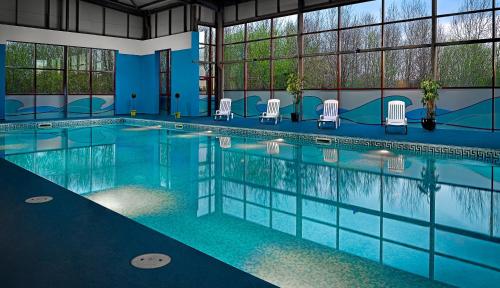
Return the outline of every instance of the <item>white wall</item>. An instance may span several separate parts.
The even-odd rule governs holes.
[[[166,49],[176,50],[191,49],[191,32],[182,33],[148,40],[138,40],[103,36],[79,33],[59,31],[0,24],[0,44],[4,44],[8,41],[17,41],[38,43],[62,45],[117,50],[122,54],[143,55],[153,54],[156,51]]]

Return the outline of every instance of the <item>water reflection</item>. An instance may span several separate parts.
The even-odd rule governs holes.
[[[115,129],[100,127],[5,135],[0,145],[23,144],[23,150],[6,149],[6,159],[15,163],[77,193],[83,194],[98,203],[134,219],[235,266],[282,285],[294,283],[310,284],[308,278],[330,285],[328,277],[348,261],[345,255],[354,255],[432,279],[459,286],[492,286],[500,280],[500,198],[494,175],[498,175],[498,167],[486,163],[440,159],[395,154],[357,151],[343,147],[296,146],[276,141],[266,141],[215,135],[211,133],[185,133],[156,129],[140,130],[140,137],[131,137],[132,132],[122,126]],[[356,277],[348,279],[338,273],[336,280],[355,286]],[[301,268],[310,267],[306,274],[313,278],[304,277]],[[370,270],[384,275],[376,266],[370,266]],[[332,251],[341,251],[349,254],[336,254]],[[352,275],[353,271],[345,271],[344,275]]]

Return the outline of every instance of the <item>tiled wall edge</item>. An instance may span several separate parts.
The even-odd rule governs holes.
[[[286,138],[309,143],[316,143],[316,139],[319,137],[331,140],[331,143],[350,146],[373,148],[410,151],[416,153],[426,153],[440,155],[453,156],[461,158],[469,158],[487,160],[491,160],[495,162],[500,162],[500,150],[480,148],[420,143],[391,141],[339,136],[278,131],[212,125],[188,123],[174,122],[159,120],[152,120],[115,117],[117,118],[85,119],[26,122],[22,122],[4,123],[0,124],[0,132],[21,129],[35,129],[41,124],[46,123],[50,123],[53,128],[64,128],[119,124],[127,123],[133,125],[159,125],[166,128],[173,129],[182,129],[198,131],[208,129],[221,134],[228,133],[240,136],[253,136],[282,138]]]
[[[182,124],[182,129],[193,130],[211,130],[216,133],[228,133],[240,136],[257,136],[283,138],[287,138],[312,143],[316,143],[317,137],[329,139],[335,144],[370,147],[381,149],[400,150],[404,150],[419,153],[434,154],[476,159],[500,161],[500,150],[481,148],[422,143],[379,140],[351,137],[301,133],[278,131],[223,126],[200,124],[173,122],[168,121],[139,119],[125,118],[125,123],[135,125],[160,125],[163,127],[171,129],[180,129],[175,127]]]

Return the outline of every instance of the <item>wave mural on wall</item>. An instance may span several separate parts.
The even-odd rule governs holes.
[[[42,114],[63,115],[66,107],[61,107],[45,105],[34,106],[27,106],[30,104],[19,100],[19,98],[5,100],[5,111],[6,119],[18,120],[23,119],[33,119],[35,114]],[[114,115],[114,99],[110,96],[98,97],[100,96],[95,96],[92,100],[93,115],[102,115],[107,114]],[[68,114],[77,114],[81,116],[88,116],[90,113],[90,100],[89,97],[75,100],[68,103],[67,108]]]

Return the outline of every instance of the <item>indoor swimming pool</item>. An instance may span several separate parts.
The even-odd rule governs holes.
[[[491,161],[383,149],[332,144],[314,145],[278,137],[245,137],[213,132],[168,129],[157,126],[132,126],[124,123],[103,126],[38,129],[17,129],[0,133],[0,155],[9,161],[114,211],[246,272],[282,287],[358,287],[362,286],[417,287],[453,285],[467,287],[494,287],[500,280],[500,166]]]

